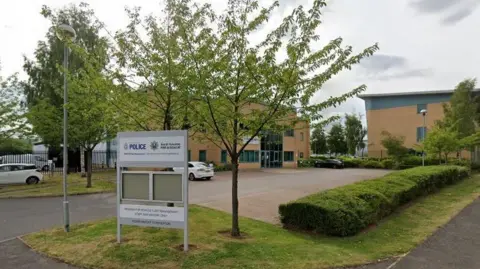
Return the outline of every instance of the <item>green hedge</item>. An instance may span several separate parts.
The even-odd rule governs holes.
[[[285,227],[317,232],[329,235],[340,236],[347,236],[354,235],[380,220],[391,213],[399,207],[420,196],[431,193],[440,188],[458,181],[469,175],[469,169],[461,166],[426,166],[393,172],[381,178],[364,181],[317,193],[279,206],[281,221]]]

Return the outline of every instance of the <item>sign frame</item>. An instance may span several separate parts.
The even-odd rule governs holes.
[[[162,221],[151,219],[141,223],[131,223],[124,218],[122,224],[121,211],[121,205],[126,205],[150,207],[154,206],[161,210],[167,208],[164,204],[166,203],[183,204],[183,207],[167,207],[172,209],[177,208],[182,208],[183,212],[183,226],[176,222],[170,228],[178,228],[182,226],[184,233],[184,252],[188,251],[189,242],[188,227],[188,183],[188,130],[170,130],[168,131],[121,132],[117,133],[117,163],[116,167],[117,173],[117,242],[121,244],[121,235],[122,225],[131,225],[152,227],[145,222],[152,223],[156,221],[157,225],[153,227],[167,227],[162,225]],[[136,158],[126,158],[125,152],[128,151],[128,142],[122,142],[122,140],[141,139],[149,139],[154,138],[162,141],[162,139],[173,140],[180,143],[184,148],[176,151],[177,158],[172,157],[167,153],[151,153],[148,149],[144,148],[147,153],[143,154],[144,157],[137,161]],[[153,179],[155,174],[173,175],[182,175],[182,201],[173,201],[153,200]],[[123,199],[123,174],[149,174],[149,200],[137,199]],[[176,172],[166,171],[123,171],[127,167],[183,167],[183,171]],[[151,150],[157,151],[158,147],[158,143],[155,139],[157,146],[155,149],[151,146]],[[161,155],[168,155],[168,158]],[[183,158],[179,157],[183,154]],[[167,149],[162,151],[169,151]]]

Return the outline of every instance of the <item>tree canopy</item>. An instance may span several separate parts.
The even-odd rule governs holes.
[[[324,131],[321,127],[317,126],[313,130],[310,140],[310,147],[314,154],[323,154],[328,152],[327,142],[327,138]]]
[[[26,134],[28,131],[24,115],[24,111],[21,102],[22,102],[21,95],[21,88],[16,74],[10,76],[5,79],[0,75],[0,144],[10,140],[9,139],[16,137],[20,137]]]
[[[355,155],[356,151],[363,145],[362,149],[364,146],[363,140],[368,131],[363,127],[360,116],[353,114],[349,115],[348,113],[345,117],[345,132],[347,148],[350,155]]]
[[[327,140],[328,148],[330,152],[330,153],[341,154],[346,154],[348,151],[347,144],[345,136],[345,130],[342,124],[340,123],[336,123],[334,124],[333,124],[328,134]]]

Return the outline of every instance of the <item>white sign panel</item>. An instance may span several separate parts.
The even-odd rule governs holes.
[[[178,207],[152,206],[144,205],[122,204],[120,206],[120,218],[143,219],[155,220],[170,221],[177,221],[184,222],[184,208]]]
[[[249,143],[249,145],[252,144],[252,145],[256,145],[260,144],[260,139],[258,137],[254,137]],[[247,143],[249,138],[251,137],[244,137],[243,139],[243,143]]]
[[[119,161],[124,162],[183,162],[185,159],[185,137],[181,136],[173,136],[169,137],[119,137]]]

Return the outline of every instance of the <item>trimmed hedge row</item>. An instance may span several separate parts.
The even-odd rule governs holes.
[[[401,206],[419,197],[433,192],[438,189],[461,180],[469,176],[469,168],[458,166],[426,166],[393,172],[381,178],[359,182],[314,194],[279,206],[279,212],[282,224],[288,228],[293,228],[336,236],[349,236],[354,235],[363,230],[370,225],[374,224]]]

